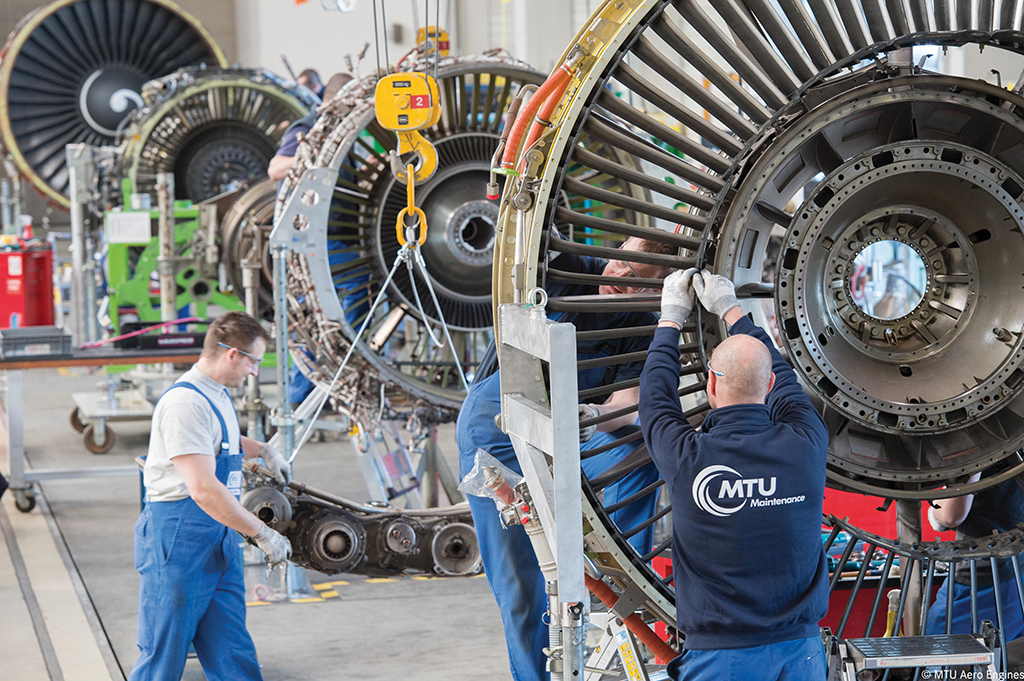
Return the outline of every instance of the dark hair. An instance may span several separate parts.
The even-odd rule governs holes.
[[[641,239],[637,250],[641,252],[673,256],[679,255],[679,248],[675,245],[647,239]]]
[[[304,77],[309,80],[311,86],[318,86],[322,85],[322,80],[319,74],[315,69],[307,68],[299,74],[296,80],[300,79]],[[311,87],[311,89],[318,89],[315,87]]]
[[[205,337],[202,356],[213,357],[225,350],[218,344],[220,343],[246,351],[250,350],[257,339],[262,339],[265,343],[269,343],[271,339],[270,334],[265,330],[257,319],[243,312],[231,311],[220,316],[208,327]]]

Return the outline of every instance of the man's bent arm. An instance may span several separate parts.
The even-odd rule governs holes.
[[[931,509],[932,517],[941,525],[948,528],[955,528],[962,524],[972,508],[974,495],[970,494],[962,496],[936,500]],[[981,472],[973,474],[966,483],[973,483],[980,480]]]
[[[267,172],[269,179],[276,181],[283,180],[286,176],[288,171],[292,165],[294,160],[294,156],[274,156],[271,160]]]
[[[638,403],[641,390],[637,387],[623,389],[612,393],[608,400],[603,404],[595,405],[600,413],[606,414]],[[625,426],[632,426],[637,420],[637,412],[630,412],[597,425],[597,429],[602,432],[613,432]]]
[[[262,529],[263,523],[254,515],[245,509],[223,483],[216,478],[216,457],[202,454],[190,454],[173,457],[171,461],[182,476],[192,498],[199,507],[218,522],[247,536],[253,536]]]
[[[243,452],[243,459],[252,459],[257,457],[260,449],[265,443],[253,439],[243,435],[244,436],[240,436],[240,446]]]
[[[664,325],[656,330],[640,380],[639,414],[644,438],[651,456],[663,477],[670,481],[679,469],[679,460],[685,439],[694,435],[695,431],[683,413],[678,395],[680,364],[678,344],[679,330],[673,326]]]
[[[754,323],[738,308],[734,308],[725,315],[726,324],[730,324],[729,335],[744,334],[757,338],[768,348],[772,359],[772,370],[775,374],[775,383],[767,398],[767,403],[773,420],[792,426],[807,437],[816,445],[827,447],[828,435],[821,417],[803,390],[795,372],[776,348],[766,332]]]

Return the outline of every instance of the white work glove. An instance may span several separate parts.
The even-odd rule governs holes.
[[[705,268],[693,278],[693,287],[702,305],[711,313],[721,318],[731,309],[739,306],[735,291],[735,286],[728,278],[721,275],[713,274]]]
[[[264,443],[258,451],[258,456],[264,460],[266,466],[278,479],[283,484],[287,485],[291,479],[291,466],[280,452],[268,443]]]
[[[594,404],[578,404],[578,410],[580,422],[586,418],[593,418],[599,416],[600,412]],[[589,441],[595,435],[597,428],[596,424],[584,427],[580,427],[579,433],[579,437],[581,444]]]
[[[688,318],[694,308],[694,290],[692,284],[693,277],[699,271],[695,268],[690,268],[685,270],[672,272],[664,281],[661,302],[661,320],[673,322],[681,327]]]
[[[265,555],[267,563],[271,567],[284,562],[292,555],[292,548],[290,543],[287,538],[265,524],[260,531],[255,535],[252,538],[256,545]]]

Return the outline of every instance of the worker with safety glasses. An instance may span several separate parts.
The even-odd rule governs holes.
[[[194,647],[207,678],[258,680],[261,676],[252,639],[246,631],[243,569],[238,534],[245,535],[264,552],[270,565],[286,561],[291,553],[290,542],[241,506],[242,460],[260,457],[283,484],[291,477],[290,464],[274,447],[242,436],[228,389],[241,388],[249,375],[257,376],[269,336],[256,319],[241,312],[228,312],[209,325],[199,361],[166,391],[154,409],[149,447],[144,470],[146,503],[135,527],[135,565],[141,576],[137,641],[140,653],[130,676],[130,681],[174,680],[182,677],[190,645]]]
[[[820,536],[828,436],[824,422],[803,391],[794,372],[761,329],[745,316],[737,300],[733,283],[723,276],[691,269],[670,275],[664,283],[659,323],[640,380],[639,415],[648,449],[663,478],[669,482],[672,505],[673,540],[672,551],[678,628],[685,636],[683,653],[669,664],[668,673],[673,680],[701,681],[824,680],[827,666],[817,624],[828,609],[828,570]],[[695,306],[695,295],[707,311],[728,325],[730,336],[715,348],[708,365],[707,396],[712,409],[697,432],[682,412],[678,393],[680,373],[679,339],[681,328]]]
[[[502,616],[512,675],[516,681],[545,681],[548,677],[543,649],[549,645],[545,584],[530,540],[521,526],[505,528],[493,501],[480,496],[468,497],[478,538],[485,572]],[[460,460],[460,480],[474,468],[477,450],[482,449],[519,475],[521,470],[510,439],[494,422],[501,410],[500,372],[497,367],[496,349],[493,341],[481,362],[458,417],[457,438]],[[640,292],[629,279],[663,278],[669,269],[655,265],[582,256],[552,251],[552,264],[565,271],[622,278],[620,283],[602,285],[550,282],[546,292],[552,297]],[[578,332],[602,329],[614,329],[656,325],[657,317],[649,312],[596,313],[549,313],[554,321],[574,323]],[[595,449],[638,431],[635,413],[629,413],[580,430],[581,449]],[[626,336],[596,341],[579,341],[577,348],[578,360],[645,351],[651,336]],[[642,368],[641,361],[586,369],[578,372],[578,387],[580,391],[637,378]],[[604,488],[603,504],[607,507],[637,494],[657,480],[657,470],[649,463]],[[625,533],[653,517],[657,498],[656,490],[650,488],[647,494],[611,514],[613,522]],[[639,438],[582,461],[582,469],[590,478],[602,473],[634,451],[643,441]],[[637,404],[637,387],[613,392],[602,404],[580,404],[581,421]],[[621,245],[620,250],[676,255],[676,246],[631,237]],[[641,555],[650,551],[653,541],[653,525],[649,525],[628,540]],[[566,239],[552,227],[551,238]]]

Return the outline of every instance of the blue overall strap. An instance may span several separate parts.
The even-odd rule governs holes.
[[[220,425],[222,431],[221,454],[230,454],[230,443],[225,421],[220,412],[209,397],[204,394],[198,387],[191,383],[186,381],[177,381],[170,386],[161,396],[166,395],[170,390],[180,387],[190,389],[202,396],[210,406]],[[230,395],[225,388],[224,393],[230,400]]]

